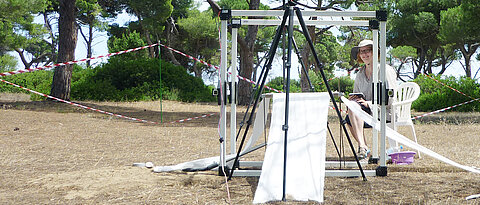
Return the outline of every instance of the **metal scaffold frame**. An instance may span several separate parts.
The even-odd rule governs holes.
[[[365,175],[370,176],[386,176],[387,172],[386,162],[385,143],[386,138],[385,134],[386,128],[386,97],[378,99],[379,96],[386,96],[385,78],[386,58],[386,22],[387,18],[386,11],[302,11],[303,16],[307,19],[319,19],[317,20],[305,20],[304,23],[309,26],[343,26],[368,27],[372,30],[373,42],[373,83],[374,90],[373,105],[373,115],[374,119],[380,119],[380,147],[378,147],[378,134],[374,128],[373,139],[372,156],[374,160],[379,161],[379,167],[375,170],[365,170]],[[237,41],[238,29],[242,25],[268,25],[277,26],[281,24],[281,20],[274,19],[240,19],[240,17],[275,17],[281,19],[284,14],[284,10],[222,10],[220,15],[221,23],[220,35],[221,43],[220,84],[222,92],[220,92],[220,99],[227,103],[227,78],[228,60],[227,56],[228,52],[228,25],[231,24],[231,30],[232,42],[231,61],[230,66],[232,75],[231,80],[231,101],[230,111],[231,115],[230,122],[230,154],[236,154],[236,129],[236,86],[237,80],[236,76],[237,52]],[[226,116],[227,110],[226,106],[221,106],[220,113],[220,135],[221,140],[220,151],[221,169],[229,169],[226,165],[226,160],[227,125]],[[327,170],[325,176],[361,176],[358,170]],[[232,176],[260,176],[260,170],[239,170],[234,172]],[[261,166],[261,162],[239,162],[241,167],[243,165],[250,166]],[[349,20],[323,20],[330,19],[334,17],[342,17]],[[352,18],[360,18],[368,20],[352,20]],[[380,116],[374,111],[380,108]],[[298,25],[299,21],[295,19],[294,24]],[[378,72],[378,63],[380,63],[380,72]]]

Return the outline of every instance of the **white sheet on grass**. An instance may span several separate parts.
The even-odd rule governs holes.
[[[201,169],[206,168],[212,165],[216,165],[220,164],[220,161],[218,156],[213,157],[205,158],[182,163],[176,165],[168,166],[156,166],[153,168],[153,172],[166,172],[179,170],[190,169]],[[235,155],[228,155],[227,154],[226,159],[227,160],[231,159],[235,157]]]
[[[304,201],[311,200],[321,202],[323,201],[323,196],[325,169],[325,152],[328,106],[330,98],[327,93],[291,93],[289,100],[289,111],[287,143],[286,190],[286,198],[296,200]],[[253,203],[262,203],[270,201],[281,200],[283,193],[284,137],[285,132],[281,129],[285,122],[285,94],[274,94],[270,131],[268,137],[267,147],[260,177]]]
[[[404,136],[400,134],[394,130],[386,126],[386,136],[391,139],[395,140],[400,143],[406,146],[419,151],[429,156],[451,165],[468,171],[480,174],[480,170],[468,166],[462,165],[451,160],[437,153],[436,153],[429,149],[420,145]],[[341,97],[342,100],[349,109],[350,109],[368,124],[372,126],[374,129],[380,130],[380,123],[378,120],[374,120],[372,116],[363,111],[360,107],[356,102],[350,101],[344,97]]]
[[[256,143],[258,139],[264,131],[265,123],[267,114],[269,109],[270,99],[260,101],[255,117],[255,119],[252,134],[247,142],[244,147],[241,153],[243,153],[251,149]],[[190,169],[194,170],[203,169],[216,165],[220,164],[220,159],[218,155],[213,157],[199,159],[170,166],[155,166],[153,169],[154,172],[166,172],[179,170]],[[230,161],[236,157],[236,155],[226,155],[226,161]]]
[[[253,127],[252,134],[245,146],[245,149],[241,150],[244,151],[249,148],[253,147],[258,140],[260,136],[264,133],[266,119],[269,112],[270,100],[270,98],[265,99],[265,97],[260,103],[257,110]]]

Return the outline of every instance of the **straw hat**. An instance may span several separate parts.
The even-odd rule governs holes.
[[[359,48],[370,45],[373,47],[373,42],[372,40],[364,39],[366,40],[362,40],[358,45],[359,46],[356,46],[351,49],[351,59],[353,60],[357,60],[358,52],[359,52]]]

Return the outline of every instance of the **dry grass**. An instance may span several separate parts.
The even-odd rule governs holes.
[[[218,155],[219,150],[217,128],[219,107],[213,104],[194,104],[163,101],[163,121],[167,122],[216,112],[215,116],[178,124],[149,124],[120,119],[53,102],[30,102],[21,96],[0,94],[0,195],[0,202],[7,204],[140,204],[227,204],[228,200],[224,178],[211,171],[188,173],[181,172],[163,173],[153,173],[145,168],[132,167],[132,163],[152,161],[157,165],[171,165],[191,160]],[[325,204],[479,204],[480,200],[465,201],[465,197],[480,193],[480,176],[460,170],[425,156],[409,166],[389,165],[388,177],[371,177],[365,182],[358,178],[325,178]],[[478,133],[480,126],[472,120],[462,121],[452,124],[446,119],[416,124],[419,143],[449,158],[466,165],[480,167],[480,137]],[[81,102],[85,104],[108,111],[160,123],[160,102],[152,102],[117,103],[107,102]],[[258,178],[237,177],[228,182],[232,204],[252,204]],[[336,156],[331,141],[328,139],[327,156]],[[338,123],[331,122],[334,136],[338,136]],[[262,158],[262,150],[249,158]],[[277,203],[272,204],[305,204],[298,202]],[[478,119],[477,113],[472,115],[469,119]],[[399,131],[409,136],[407,129]],[[373,168],[377,165],[369,165],[367,169]],[[345,153],[349,153],[348,146]]]

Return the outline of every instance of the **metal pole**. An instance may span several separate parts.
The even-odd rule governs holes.
[[[221,23],[221,31],[220,35],[221,39],[221,51],[220,74],[220,90],[221,102],[220,119],[221,117],[220,124],[220,166],[221,164],[220,170],[225,168],[226,164],[225,160],[226,150],[225,142],[226,132],[226,113],[225,102],[224,100],[226,96],[226,86],[224,86],[226,81],[227,60],[227,20],[222,18]]]
[[[372,107],[373,115],[373,119],[378,119],[378,106],[377,102],[378,98],[378,91],[377,87],[378,79],[378,26],[377,28],[372,30],[373,40],[373,80],[372,78],[373,86],[373,97],[372,102],[373,100]],[[372,145],[373,143],[372,150],[373,153],[371,158],[378,159],[378,130],[373,128],[372,133]]]
[[[163,92],[162,81],[161,76],[162,78],[161,71],[161,50],[160,41],[158,41],[158,47],[159,69],[159,76],[160,92],[160,111],[161,121],[159,122],[163,123],[163,110],[162,97],[163,99],[162,92]]]
[[[230,88],[231,102],[230,113],[231,117],[230,122],[230,152],[231,154],[235,154],[236,148],[236,95],[237,71],[236,67],[237,63],[237,38],[238,28],[232,28],[232,46],[231,57],[232,55],[231,62],[231,90]]]
[[[386,87],[385,75],[386,71],[386,21],[380,21],[380,35],[381,33],[380,40],[380,81],[382,82],[382,86],[380,92],[382,101],[381,104],[381,117],[380,115],[381,122],[380,120],[381,125],[380,129],[381,133],[380,151],[381,155],[380,160],[380,165],[382,166],[386,166],[386,153],[385,155],[386,147],[386,132],[385,134],[386,128],[386,100],[387,102]]]

